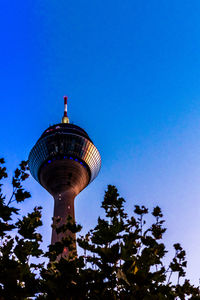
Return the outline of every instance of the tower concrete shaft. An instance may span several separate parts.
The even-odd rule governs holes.
[[[43,187],[45,187],[49,193],[53,196],[54,200],[54,218],[60,218],[60,222],[57,223],[58,226],[65,224],[69,215],[75,222],[74,207],[74,202],[75,198],[80,192],[80,191],[86,187],[89,181],[89,175],[87,169],[83,167],[80,163],[71,159],[60,159],[48,164],[40,170],[40,181]],[[54,243],[61,240],[65,235],[64,233],[57,234],[55,228],[52,231],[52,237],[51,241]],[[74,238],[75,238],[75,234],[69,234]]]
[[[54,198],[54,218],[60,218],[59,224],[58,222],[57,225],[60,226],[61,226],[66,223],[66,221],[69,215],[71,217],[73,221],[75,221],[74,206],[74,204],[75,196],[73,191],[69,190],[58,194],[59,195]],[[51,243],[53,244],[56,242],[61,240],[66,235],[65,233],[63,233],[57,234],[55,229],[52,230],[52,234]],[[75,240],[75,233],[69,232],[66,233],[69,235]],[[55,225],[55,220],[54,223]]]

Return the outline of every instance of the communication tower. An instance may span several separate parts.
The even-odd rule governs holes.
[[[60,225],[66,222],[67,216],[71,216],[73,220],[75,220],[74,209],[74,199],[85,187],[95,179],[99,172],[101,165],[101,158],[99,152],[88,135],[83,129],[76,125],[69,123],[69,119],[67,115],[67,98],[65,95],[64,100],[64,114],[61,123],[51,126],[45,130],[32,149],[29,155],[29,166],[32,176],[54,197],[54,217],[60,217]],[[62,238],[63,234],[58,235],[53,228],[51,242],[54,243]]]

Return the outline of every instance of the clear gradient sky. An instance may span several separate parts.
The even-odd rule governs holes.
[[[30,150],[43,131],[51,124],[60,122],[63,112],[63,95],[68,95],[69,99],[68,109],[70,120],[85,129],[101,153],[102,159],[102,169],[96,180],[79,195],[76,204],[76,218],[86,231],[96,224],[96,219],[102,212],[100,206],[107,184],[115,184],[126,201],[126,207],[130,214],[135,204],[143,204],[151,208],[156,205],[161,206],[166,220],[167,232],[164,237],[170,251],[174,242],[180,242],[187,252],[188,266],[188,276],[197,285],[200,277],[200,91],[200,0],[139,0],[102,0],[68,1],[10,0],[1,2],[0,12],[1,42],[0,52],[1,64],[0,72],[1,80],[0,96],[1,102],[0,134],[1,156],[5,157],[11,174],[20,161],[27,158]],[[43,222],[44,246],[50,242],[51,230],[50,225],[53,212],[53,199],[34,179],[30,178],[28,185],[33,197],[21,206],[24,214],[36,205],[43,205]]]

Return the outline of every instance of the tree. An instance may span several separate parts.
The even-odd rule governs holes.
[[[83,236],[77,237],[77,243],[83,250],[84,254],[77,257],[72,237],[65,238],[61,241],[49,246],[49,251],[44,254],[40,248],[42,237],[37,231],[42,224],[41,219],[41,208],[35,208],[34,211],[14,222],[13,216],[19,213],[18,209],[10,205],[20,202],[31,196],[22,186],[22,182],[28,177],[26,162],[22,162],[16,171],[12,181],[13,191],[11,198],[6,203],[6,199],[0,190],[0,233],[1,237],[0,252],[0,299],[4,300],[19,299],[54,299],[58,300],[69,299],[127,299],[147,300],[178,299],[200,299],[199,289],[192,286],[188,280],[184,280],[186,265],[185,252],[178,243],[174,245],[175,254],[169,266],[165,266],[163,260],[167,252],[163,240],[163,235],[166,230],[163,226],[164,222],[160,207],[153,208],[152,214],[155,221],[148,227],[145,218],[149,210],[143,206],[135,206],[134,215],[129,217],[124,210],[124,199],[119,196],[116,187],[109,185],[105,194],[102,206],[105,212],[105,218],[99,218],[96,227]],[[56,228],[57,232],[70,230],[75,233],[80,232],[81,227],[68,218],[63,226]],[[37,258],[47,256],[49,261],[47,265],[33,263],[32,257]],[[0,180],[8,176],[1,158]],[[71,251],[67,258],[63,254],[67,247]],[[177,281],[172,280],[174,274],[177,275]]]
[[[0,239],[1,237],[0,247],[0,299],[26,299],[30,296],[35,295],[39,290],[40,279],[36,275],[35,271],[42,267],[42,265],[35,265],[29,261],[31,257],[39,257],[43,253],[39,248],[39,244],[42,240],[41,235],[35,231],[37,227],[42,225],[41,218],[41,208],[35,208],[33,212],[23,217],[15,222],[13,220],[13,215],[19,215],[19,210],[15,207],[11,206],[14,202],[19,203],[30,197],[30,193],[24,190],[21,183],[28,178],[27,167],[27,162],[22,161],[19,167],[15,171],[12,181],[13,190],[9,201],[2,193],[2,183],[0,186]],[[0,158],[0,180],[7,177],[6,169],[4,166],[4,160]]]

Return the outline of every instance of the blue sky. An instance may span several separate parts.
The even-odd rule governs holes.
[[[2,2],[0,11],[1,41],[0,53],[1,61],[1,89],[1,133],[0,137],[1,155],[5,157],[11,174],[20,161],[27,158],[30,150],[43,131],[51,124],[60,122],[63,112],[63,95],[69,95],[68,109],[70,120],[85,129],[101,153],[102,159],[102,169],[97,179],[78,196],[76,203],[76,220],[83,225],[85,231],[95,225],[98,215],[102,214],[100,204],[107,184],[115,184],[126,201],[126,207],[130,214],[135,204],[143,204],[151,208],[158,204],[163,210],[167,225],[166,242],[170,251],[174,242],[180,242],[186,250],[188,262],[188,277],[197,284],[200,277],[200,263],[199,259],[200,245],[199,237],[200,225],[200,65],[200,0],[186,1],[173,0],[132,1],[128,0],[92,1],[15,1],[11,0]],[[50,226],[54,200],[30,177],[28,186],[32,193],[32,199],[21,205],[23,213],[40,204],[45,212],[43,220],[44,246],[50,242],[51,231]]]

